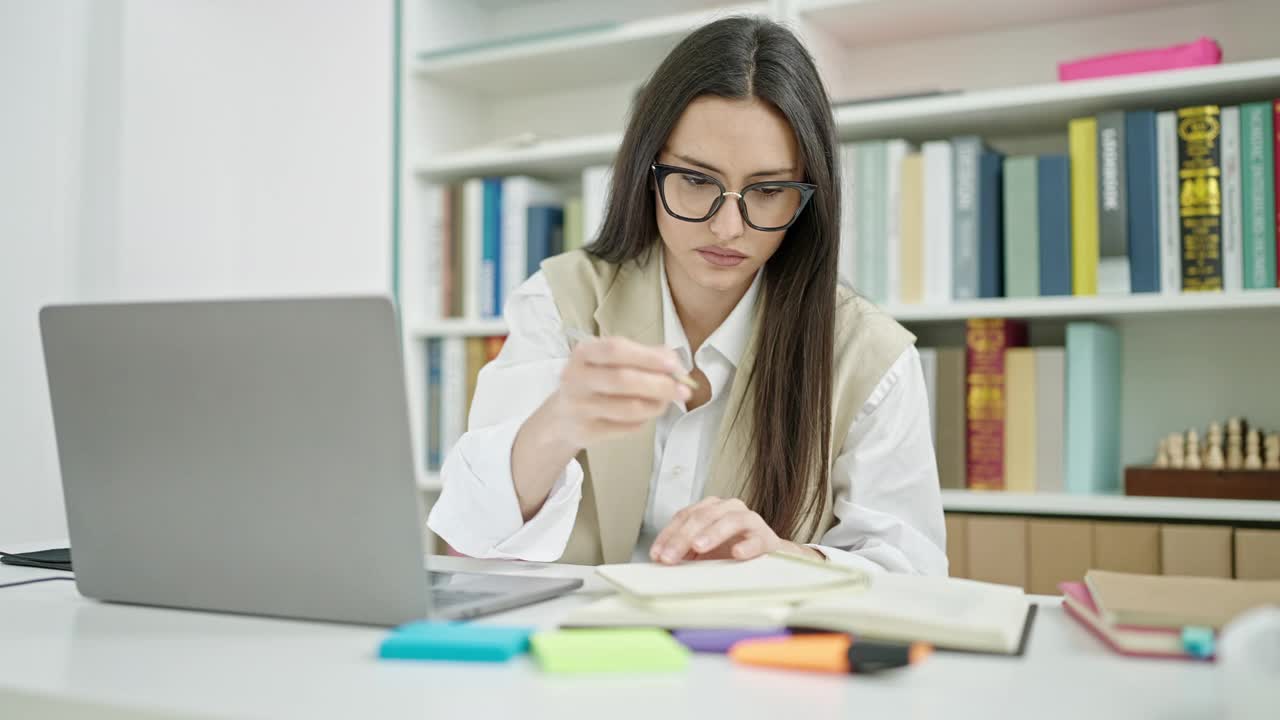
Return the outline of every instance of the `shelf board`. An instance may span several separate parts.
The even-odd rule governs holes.
[[[1132,316],[1177,313],[1202,313],[1249,310],[1280,310],[1280,289],[1274,290],[1253,290],[1228,293],[1190,293],[1173,295],[1153,294],[1138,294],[1123,296],[1076,296],[992,299],[954,302],[943,305],[889,305],[882,309],[901,323],[926,323],[959,321],[974,318],[1044,319],[1051,318],[1118,318]]]
[[[1086,517],[1225,522],[1280,523],[1280,501],[1235,500],[1163,497],[1135,497],[1108,495],[1075,495],[1052,493],[1026,493],[956,490],[941,490],[944,511],[955,512]],[[438,473],[424,473],[419,482],[419,488],[426,492],[438,492],[442,486]]]
[[[1194,498],[1135,497],[1112,495],[1075,495],[1051,493],[1027,493],[957,490],[943,490],[942,495],[943,508],[948,511],[984,513],[1100,517],[1237,522],[1280,523],[1280,501],[1206,499]]]
[[[1108,110],[1165,109],[1203,102],[1230,104],[1270,97],[1280,91],[1280,60],[1272,59],[1089,80],[967,92],[839,107],[834,112],[840,136],[845,140],[902,137],[916,141],[965,133],[976,133],[988,137],[1031,134],[1041,132],[1065,132],[1067,121],[1074,117],[1087,116]]]
[[[800,18],[840,44],[854,49],[908,42],[916,42],[938,37],[977,33],[1143,11],[1158,8],[1192,4],[1197,0],[1055,0],[1051,2],[1028,2],[1024,0],[967,0],[963,2],[923,2],[918,0],[801,0],[795,5]]]
[[[902,136],[917,141],[971,132],[990,137],[1046,132],[1064,132],[1068,119],[1114,109],[1179,106],[1199,102],[1235,103],[1280,94],[1280,59],[1275,59],[1065,83],[1053,83],[836,107],[834,114],[839,134],[845,141]],[[502,146],[477,148],[425,158],[416,165],[418,175],[429,180],[450,180],[486,174],[564,175],[590,165],[610,162],[621,141],[620,132],[551,140],[520,147]]]
[[[534,94],[627,81],[639,83],[684,36],[694,29],[717,18],[740,14],[768,14],[768,3],[737,5],[589,28],[577,33],[569,31],[527,40],[515,38],[508,44],[486,44],[473,49],[461,48],[450,54],[438,53],[414,61],[413,69],[417,75],[482,95],[493,96]]]
[[[619,132],[571,138],[548,140],[525,146],[492,146],[439,155],[416,164],[416,172],[421,178],[429,180],[455,180],[484,175],[509,175],[526,174],[545,177],[574,173],[589,165],[611,163],[623,137]]]
[[[414,327],[411,334],[417,338],[461,336],[465,337],[506,335],[508,330],[504,320],[500,319],[445,319],[421,324]]]

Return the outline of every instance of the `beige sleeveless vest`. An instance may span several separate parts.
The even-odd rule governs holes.
[[[577,456],[585,474],[582,497],[575,524],[561,563],[591,564],[628,562],[638,539],[647,502],[653,463],[655,422],[651,422],[642,431],[589,447]],[[624,336],[644,344],[659,345],[664,341],[661,289],[656,251],[645,261],[614,265],[579,250],[551,258],[541,264],[564,325],[595,334]],[[855,416],[887,370],[915,338],[890,317],[843,288],[838,289],[835,344],[831,462],[837,458]],[[753,432],[750,413],[743,412],[736,423],[722,422],[704,496],[745,497],[745,467],[749,460]],[[755,356],[760,313],[753,313],[751,337],[734,377],[723,418],[733,418],[746,399],[746,384]],[[816,542],[834,524],[832,489],[827,485],[813,537],[791,538],[798,542]],[[804,517],[799,527],[807,527],[812,518]]]

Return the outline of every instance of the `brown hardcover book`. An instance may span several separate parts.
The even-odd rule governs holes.
[[[1178,111],[1179,198],[1181,223],[1183,291],[1221,291],[1223,287],[1221,170],[1221,135],[1220,108],[1214,105],[1183,108]]]
[[[1028,565],[1028,537],[1027,522],[1025,518],[970,515],[967,521],[967,569],[969,579],[1011,585],[1026,588]]]
[[[1094,548],[1092,523],[1085,520],[1066,520],[1033,518],[1028,521],[1028,592],[1049,595],[1058,595],[1058,583],[1079,581],[1093,565]]]
[[[966,398],[967,432],[966,443],[967,487],[977,489],[1003,489],[1005,485],[1004,463],[1005,353],[1008,348],[1026,345],[1027,331],[1025,323],[1001,319],[975,319],[967,321],[966,332],[967,354]]]
[[[1233,528],[1226,526],[1185,525],[1164,525],[1161,529],[1161,567],[1164,575],[1175,575],[1226,578],[1233,578]]]
[[[1160,574],[1161,538],[1161,526],[1154,523],[1132,523],[1108,521],[1095,521],[1093,526],[1094,568],[1102,570],[1142,574]]]
[[[454,310],[453,299],[453,277],[452,268],[454,247],[453,242],[456,226],[454,197],[456,190],[454,186],[444,185],[441,189],[443,207],[442,211],[441,236],[435,240],[441,243],[440,291],[442,295],[440,316],[443,318],[452,317],[459,313]]]
[[[485,352],[486,362],[492,361],[497,358],[506,340],[506,336],[490,336],[485,339]]]
[[[451,187],[451,198],[450,229],[448,249],[449,262],[445,270],[446,284],[449,300],[447,317],[462,317],[464,313],[464,305],[463,301],[466,283],[465,272],[465,194],[463,185],[459,184]]]
[[[935,388],[937,421],[936,455],[941,488],[965,489],[967,476],[966,453],[967,432],[965,402],[966,391],[965,348],[937,348],[936,353],[936,367],[937,375]]]

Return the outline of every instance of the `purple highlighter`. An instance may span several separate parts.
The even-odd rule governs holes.
[[[743,640],[782,639],[791,636],[787,629],[685,629],[673,631],[673,637],[693,652],[714,653],[726,653],[736,643]]]

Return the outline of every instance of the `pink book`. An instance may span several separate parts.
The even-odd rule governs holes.
[[[1068,81],[1220,64],[1222,60],[1222,50],[1215,40],[1207,37],[1202,37],[1193,42],[1162,48],[1131,51],[1096,56],[1058,64],[1059,81]]]
[[[1176,629],[1128,625],[1111,625],[1103,619],[1086,585],[1081,582],[1064,582],[1057,586],[1064,596],[1063,607],[1067,612],[1115,652],[1127,656],[1160,658],[1197,659],[1183,649],[1180,632]]]

